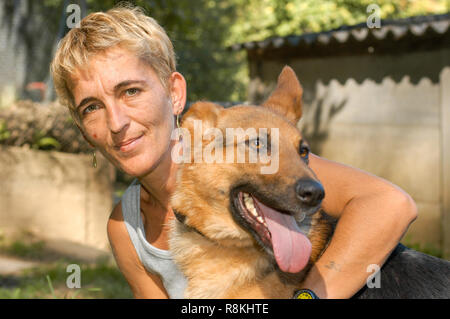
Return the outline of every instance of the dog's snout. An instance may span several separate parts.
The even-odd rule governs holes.
[[[315,206],[319,205],[324,197],[325,193],[323,187],[319,182],[309,179],[299,179],[296,184],[296,192],[297,196],[304,205],[311,206]]]

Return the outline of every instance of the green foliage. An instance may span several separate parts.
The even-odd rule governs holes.
[[[1,119],[0,120],[0,141],[8,139],[10,136],[11,135],[9,131],[7,130],[5,121]]]
[[[81,288],[70,289],[66,287],[66,282],[68,274],[65,267],[73,261],[60,260],[60,261],[36,267],[25,271],[17,277],[16,281],[12,287],[0,287],[0,299],[32,299],[39,298],[62,299],[96,298],[104,299],[127,298],[133,298],[130,288],[117,267],[107,262],[101,261],[95,264],[85,264],[79,263],[81,270]],[[0,276],[0,283],[2,280],[2,276]]]
[[[403,244],[408,247],[426,254],[434,256],[439,258],[443,258],[443,250],[430,243],[419,243],[416,241],[412,241],[408,238],[403,239]]]
[[[231,30],[231,35],[228,39],[228,44],[250,41],[258,41],[273,36],[285,36],[293,34],[300,34],[310,32],[318,32],[335,28],[344,25],[350,25],[364,22],[372,12],[367,13],[367,7],[371,4],[377,4],[380,9],[380,18],[385,19],[403,18],[411,16],[444,13],[450,11],[450,1],[446,0],[357,0],[240,0],[233,0],[242,8],[238,11],[238,16]]]
[[[22,271],[11,276],[0,275],[0,299],[57,298],[71,299],[80,298],[133,298],[132,293],[125,279],[115,264],[107,257],[100,258],[94,263],[88,263],[58,254],[46,248],[44,242],[38,240],[25,232],[22,237],[10,242],[0,238],[0,253],[22,259],[35,261],[36,266]],[[68,289],[66,283],[68,276],[67,267],[70,263],[80,265],[81,283],[81,288]]]
[[[450,0],[444,0],[292,0],[136,0],[131,2],[142,7],[164,27],[173,41],[178,57],[178,69],[186,78],[188,85],[188,100],[193,101],[201,99],[220,101],[241,101],[246,99],[245,90],[248,84],[248,72],[244,52],[231,52],[224,49],[235,43],[264,39],[271,36],[282,36],[307,32],[316,32],[367,21],[367,8],[369,4],[376,3],[380,8],[381,18],[401,18],[415,15],[443,13],[450,11]],[[89,11],[105,10],[120,2],[111,0],[101,1],[88,0]]]
[[[46,150],[59,150],[61,149],[61,145],[55,138],[46,136],[44,132],[40,131],[35,134],[34,133],[33,142],[31,148],[35,149]]]
[[[230,27],[234,22],[238,6],[232,1],[204,0],[138,0],[129,2],[144,8],[147,13],[158,21],[164,28],[173,42],[177,56],[178,70],[185,76],[188,86],[188,101],[193,101],[201,99],[206,99],[218,101],[241,100],[245,99],[245,92],[246,82],[242,80],[246,75],[244,52],[231,52],[226,49],[227,39],[231,36]],[[89,12],[109,9],[119,2],[111,0],[105,1],[95,1],[88,1]]]
[[[73,292],[75,293],[70,294],[66,293],[63,298],[66,299],[76,299],[76,297],[84,292],[100,292],[103,290],[100,288],[89,288],[85,289],[79,288],[78,289]],[[49,275],[46,275],[46,278],[51,297],[54,299],[58,299],[58,296],[54,289],[52,281]],[[18,288],[19,292],[17,293],[19,296],[20,292],[20,288]]]
[[[260,40],[273,36],[283,36],[308,32],[317,32],[339,27],[343,25],[350,25],[366,21],[369,15],[366,8],[371,4],[377,4],[380,8],[380,16],[387,19],[400,18],[417,15],[444,13],[450,11],[450,0],[268,0],[135,0],[128,2],[142,7],[163,26],[173,41],[178,58],[178,69],[186,78],[188,85],[188,100],[193,101],[201,99],[220,101],[232,101],[245,100],[248,81],[248,74],[245,56],[245,52],[231,52],[225,48],[235,43]],[[27,0],[34,16],[42,15],[48,23],[48,33],[56,36],[61,20],[63,0],[49,0],[41,1]],[[114,0],[83,0],[87,5],[88,13],[108,10],[122,1]],[[7,23],[11,25],[15,1],[5,0],[3,4],[6,13]]]
[[[0,251],[6,253],[6,254],[29,259],[35,259],[39,257],[42,253],[45,247],[45,243],[42,241],[38,241],[30,243],[26,243],[21,240],[16,240],[6,246],[0,245]]]

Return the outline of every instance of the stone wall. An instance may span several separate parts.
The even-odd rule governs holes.
[[[107,251],[109,247],[106,230],[107,219],[112,210],[113,204],[113,185],[115,174],[113,167],[97,152],[98,168],[92,168],[92,156],[83,154],[73,154],[48,151],[40,151],[17,147],[5,146],[0,146],[0,230],[10,236],[27,231],[43,239],[68,241]]]

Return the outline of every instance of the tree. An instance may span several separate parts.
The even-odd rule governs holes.
[[[172,40],[178,57],[178,69],[186,77],[188,85],[188,101],[203,99],[218,101],[241,101],[246,99],[245,90],[248,80],[245,52],[232,52],[226,48],[232,44],[249,41],[262,40],[269,37],[322,31],[366,21],[368,15],[367,6],[375,2],[380,8],[381,18],[400,18],[416,15],[444,13],[450,11],[450,0],[287,0],[135,0],[129,2],[142,7],[164,27]],[[17,0],[4,0],[2,4],[5,14],[1,22],[10,25],[18,24],[28,46],[27,74],[26,81],[44,81],[48,74],[48,64],[50,63],[52,47],[61,36],[61,23],[65,21],[64,8],[69,1],[61,0],[46,0],[42,1],[22,0],[20,4],[28,8],[27,16],[23,16],[19,22],[13,20]],[[88,13],[96,11],[106,11],[120,2],[116,0],[79,0],[70,2],[86,3]],[[47,30],[47,36],[42,37],[42,29]]]
[[[337,0],[233,0],[239,8],[237,18],[231,29],[231,35],[227,40],[227,44],[239,43],[249,41],[259,41],[269,37],[325,31],[345,25],[352,25],[366,21],[368,16],[367,7],[372,4],[378,5],[380,9],[380,15],[382,19],[392,19],[420,15],[446,13],[450,11],[450,1],[444,0]]]
[[[177,58],[178,69],[186,78],[188,85],[188,101],[207,99],[216,101],[241,100],[245,99],[245,55],[241,52],[232,52],[226,49],[226,41],[230,36],[230,26],[235,19],[237,5],[231,1],[205,0],[137,0],[128,2],[141,7],[151,16],[157,20],[164,28],[173,42]],[[105,11],[121,2],[113,0],[100,1],[88,0],[88,12]]]

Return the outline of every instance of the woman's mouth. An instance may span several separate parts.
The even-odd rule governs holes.
[[[143,134],[138,137],[127,140],[125,142],[118,144],[117,143],[115,147],[118,151],[119,150],[122,152],[128,152],[134,150],[137,146],[141,140],[143,136]]]

